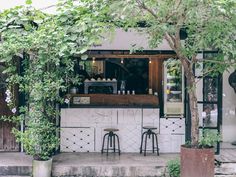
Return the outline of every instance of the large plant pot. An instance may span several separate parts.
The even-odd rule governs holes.
[[[33,161],[33,177],[51,177],[52,169],[52,159],[50,159],[46,161],[34,160]]]
[[[185,147],[184,145],[182,146],[181,147],[181,177],[214,177],[214,148],[201,148],[203,149],[197,148],[193,148]]]

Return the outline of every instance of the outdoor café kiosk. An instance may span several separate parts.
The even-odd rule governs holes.
[[[180,145],[184,143],[185,139],[185,120],[183,116],[183,74],[179,63],[170,56],[121,56],[115,55],[105,57],[93,56],[86,60],[78,59],[78,64],[76,70],[81,77],[82,84],[78,85],[72,85],[65,96],[65,103],[61,108],[61,114],[60,125],[61,129],[60,136],[61,141],[60,148],[60,152],[101,152],[105,132],[104,129],[110,128],[119,130],[115,133],[119,136],[119,141],[121,153],[126,152],[140,152],[141,138],[144,131],[143,127],[148,126],[155,127],[155,132],[158,137],[158,144],[160,152],[180,152]],[[151,148],[151,143],[147,143],[147,148]]]

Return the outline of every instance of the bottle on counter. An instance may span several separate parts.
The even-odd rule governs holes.
[[[126,84],[124,80],[121,81],[120,89],[123,94],[123,90],[124,92],[126,88]]]

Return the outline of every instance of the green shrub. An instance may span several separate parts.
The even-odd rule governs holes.
[[[180,160],[178,159],[174,159],[169,161],[168,161],[167,165],[167,169],[170,176],[171,177],[180,177]]]
[[[220,134],[218,132],[211,130],[205,130],[204,129],[203,134],[199,141],[199,146],[205,148],[215,147],[213,146],[217,144],[216,143],[221,141],[221,139],[222,139]]]

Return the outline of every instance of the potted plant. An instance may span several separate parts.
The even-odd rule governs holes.
[[[191,143],[185,143],[187,144],[181,146],[181,177],[184,176],[191,176],[195,177],[200,176],[204,176],[208,177],[214,176],[214,167],[215,151],[214,146],[221,140],[221,136],[217,133],[219,132],[214,132],[210,130],[204,130],[203,133],[202,137],[200,138],[198,147],[196,147],[192,148]]]
[[[52,167],[52,156],[57,148],[58,148],[59,143],[59,139],[56,135],[56,130],[55,125],[43,117],[41,117],[39,121],[38,119],[36,124],[35,120],[30,120],[28,121],[26,131],[22,132],[16,129],[12,130],[15,135],[17,139],[17,141],[23,143],[24,150],[25,150],[28,155],[32,155],[33,157],[33,177],[51,177]]]
[[[15,103],[16,103],[14,96],[8,85],[8,89],[6,91],[6,96],[5,100],[8,104],[8,106],[15,106],[11,109],[13,116],[1,116],[0,118],[1,120],[15,123],[19,126],[24,120],[26,126],[24,132],[16,128],[12,128],[12,133],[16,136],[16,141],[22,143],[24,151],[29,155],[33,155],[33,177],[51,177],[52,160],[52,156],[57,149],[59,144],[59,139],[56,134],[57,129],[54,123],[53,124],[54,116],[51,114],[56,112],[54,110],[50,109],[50,105],[46,107],[39,103],[40,101],[33,103],[31,99],[30,104],[30,109],[21,105],[20,110],[17,110]],[[44,110],[44,112],[41,111]]]
[[[189,150],[193,150],[192,154],[195,156],[195,150],[204,148],[204,146],[200,146],[199,135],[199,121],[198,98],[196,90],[198,79],[195,74],[195,70],[202,67],[201,74],[202,78],[208,75],[217,75],[224,72],[228,67],[236,68],[236,57],[235,53],[236,49],[235,40],[236,33],[235,28],[236,24],[235,1],[211,1],[181,0],[173,1],[166,0],[154,1],[137,0],[121,1],[116,0],[112,2],[109,6],[114,21],[122,22],[122,26],[135,28],[137,31],[149,34],[149,46],[153,48],[158,48],[159,44],[164,40],[175,53],[177,58],[183,67],[185,76],[187,82],[186,89],[189,99],[189,105],[191,116],[191,138]],[[199,57],[198,54],[204,51],[213,51],[218,54],[214,57],[206,58]],[[195,174],[196,177],[199,177],[199,171],[196,167],[196,171],[190,174]],[[190,158],[193,162],[198,160],[191,157]],[[189,173],[184,173],[188,175],[183,177],[190,177]],[[208,167],[212,170],[214,165]],[[202,161],[198,161],[198,163],[202,163]],[[181,167],[183,163],[181,160]]]

